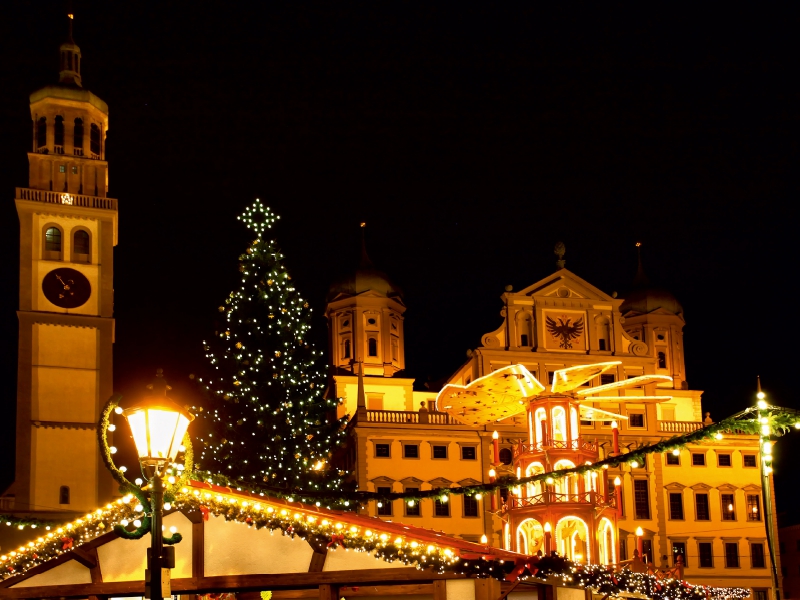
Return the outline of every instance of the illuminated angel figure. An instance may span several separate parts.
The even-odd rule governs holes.
[[[583,322],[583,318],[580,318],[572,325],[572,319],[565,317],[558,317],[558,322],[549,316],[546,319],[546,326],[549,333],[555,338],[560,340],[560,348],[567,349],[572,349],[572,341],[578,338],[582,335],[584,326]]]

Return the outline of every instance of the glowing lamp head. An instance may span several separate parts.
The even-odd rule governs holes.
[[[614,485],[618,487],[619,486],[621,485],[621,479],[618,475],[614,480]]]
[[[767,403],[763,400],[759,400],[757,403],[758,408],[762,410],[766,409],[767,407]]]
[[[612,420],[611,425],[612,429],[618,429],[618,424],[616,420]]]
[[[544,530],[546,533],[550,533],[552,531],[552,527],[550,523],[548,522],[547,521],[544,525]]]
[[[674,449],[673,448],[672,454],[675,456],[680,456],[680,449],[676,449],[678,448]]]
[[[496,476],[496,472],[495,469],[490,469],[488,475],[489,473],[489,477],[493,478]]]
[[[637,527],[636,532],[635,532],[637,537],[639,537],[643,536],[643,532],[644,534],[642,527]]]
[[[757,394],[757,398],[760,400],[765,400],[763,399],[767,396],[766,395],[763,391],[759,391]]]
[[[498,440],[499,438],[499,433],[496,431],[494,431],[492,435],[492,439],[494,440]]]
[[[162,370],[158,369],[155,381],[148,388],[151,393],[139,404],[124,411],[124,415],[129,423],[140,460],[143,464],[164,464],[175,460],[182,440],[194,416],[167,397],[167,392],[170,388],[163,377]]]
[[[481,542],[482,544],[486,544],[488,543],[488,539],[486,535],[485,534],[481,536]]]

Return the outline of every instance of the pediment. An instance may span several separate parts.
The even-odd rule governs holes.
[[[721,492],[734,492],[739,488],[730,484],[726,483],[727,484],[722,484],[716,487]]]
[[[385,476],[381,476],[374,478],[369,481],[375,484],[393,484],[396,480],[390,478]]]
[[[753,493],[760,493],[761,491],[761,487],[754,484],[748,484],[748,485],[741,488],[743,491]]]
[[[709,485],[705,483],[697,483],[699,484],[692,485],[691,488],[692,489],[696,491],[707,491],[713,488]]]
[[[669,490],[676,491],[681,491],[687,487],[686,485],[677,482],[673,482],[671,483],[664,486],[664,487]]]
[[[482,482],[476,480],[471,478],[467,478],[456,482],[462,487],[467,487],[477,485],[482,485]]]
[[[562,269],[513,294],[518,295],[545,297],[550,297],[562,299],[577,299],[594,300],[611,303],[621,303],[621,300],[616,300],[587,281],[566,269]]]
[[[403,479],[399,480],[405,487],[415,487],[413,486],[419,487],[420,484],[424,483],[423,480],[419,479],[415,477],[408,477]]]
[[[434,488],[445,488],[450,487],[452,481],[442,477],[440,477],[427,482]]]

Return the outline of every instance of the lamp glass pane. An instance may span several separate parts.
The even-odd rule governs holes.
[[[149,425],[150,443],[150,451],[149,456],[153,458],[167,458],[173,444],[173,438],[176,432],[176,427],[181,416],[179,413],[173,411],[161,409],[147,409]]]
[[[175,433],[168,456],[170,460],[174,460],[178,452],[179,448],[188,428],[190,420],[182,414],[178,414],[178,418],[175,429]]]
[[[148,456],[148,444],[146,414],[144,410],[126,414],[127,419],[133,436],[137,451],[139,457],[144,457]]]

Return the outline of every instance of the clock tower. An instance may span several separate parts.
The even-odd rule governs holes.
[[[60,47],[59,82],[36,91],[29,97],[33,129],[29,160],[29,186],[15,189],[20,228],[19,352],[18,365],[16,443],[16,475],[13,490],[15,512],[86,512],[112,496],[112,481],[102,462],[94,430],[103,404],[112,393],[113,295],[113,249],[117,242],[117,200],[107,197],[108,166],[104,154],[109,112],[106,103],[81,85],[82,51],[73,40],[70,14],[70,35]]]

